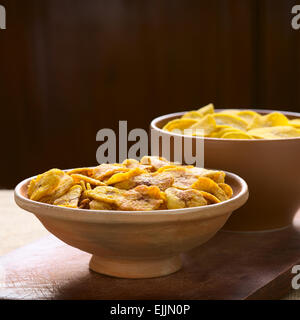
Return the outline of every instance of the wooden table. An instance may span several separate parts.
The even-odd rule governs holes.
[[[231,286],[237,290],[227,290],[227,298],[235,299],[242,298],[261,298],[264,294],[264,290],[268,289],[268,298],[279,298],[286,292],[286,286],[282,288],[280,282],[272,283],[271,279],[279,275],[282,282],[290,281],[290,270],[282,270],[289,267],[296,258],[299,233],[285,231],[276,239],[272,239],[272,234],[260,233],[254,239],[251,234],[243,235],[238,241],[239,234],[222,232],[203,247],[205,250],[195,250],[184,257],[185,269],[173,275],[172,282],[167,277],[158,279],[136,280],[116,279],[99,275],[89,271],[87,267],[89,255],[76,249],[70,247],[51,236],[11,253],[11,249],[22,246],[44,235],[48,234],[34,216],[20,209],[14,204],[12,191],[0,191],[0,253],[10,253],[0,258],[0,262],[8,271],[6,275],[12,280],[9,285],[11,289],[5,291],[0,286],[0,298],[30,298],[46,299],[61,298],[70,298],[81,299],[83,290],[85,290],[84,297],[104,299],[125,298],[128,293],[128,285],[131,289],[129,298],[139,298],[138,288],[144,280],[142,287],[148,286],[143,292],[144,298],[172,298],[176,299],[197,298],[222,298],[220,292],[214,291],[210,272],[211,268],[204,267],[200,273],[195,261],[201,259],[203,267],[208,258],[214,263],[215,276],[219,279],[221,287],[227,285],[226,279],[232,279]],[[206,296],[202,296],[198,286],[188,286],[196,279],[201,280],[202,286],[207,286]],[[226,240],[236,244],[234,250],[240,250],[243,254],[230,256]],[[288,293],[283,299],[300,299],[300,290]],[[220,265],[222,258],[213,255],[213,248],[216,244],[227,265]],[[240,274],[233,274],[230,267],[235,264],[241,266]],[[249,277],[249,273],[257,282],[253,288],[262,288],[251,293],[253,283]],[[268,261],[274,264],[275,268],[267,269],[264,261]],[[253,248],[265,248],[257,253],[255,258]],[[160,285],[159,296],[155,296],[155,288]],[[295,244],[288,250],[284,250],[291,242]],[[254,265],[260,267],[254,272],[250,271]],[[269,281],[265,288],[263,284],[265,278]],[[271,246],[276,248],[271,252],[267,249]],[[30,268],[34,263],[38,263],[35,269]],[[242,279],[244,287],[239,285]],[[68,261],[61,265],[63,259]],[[243,246],[247,249],[242,251]],[[231,258],[235,256],[235,261]],[[46,263],[48,258],[50,263]]]

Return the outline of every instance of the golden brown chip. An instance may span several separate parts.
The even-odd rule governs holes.
[[[203,196],[198,190],[192,189],[182,190],[173,187],[169,188],[165,191],[167,202],[167,208],[170,209],[177,209],[190,207],[203,206],[207,204],[207,202]]]
[[[172,186],[174,180],[173,176],[169,173],[159,173],[161,174],[151,173],[153,174],[147,173],[149,174],[141,174],[133,177],[129,179],[116,184],[115,183],[115,187],[122,189],[126,189],[127,190],[135,187],[139,185],[154,186],[152,185],[156,186],[162,191]]]
[[[94,169],[92,168],[77,168],[70,170],[66,173],[70,175],[73,174],[80,174],[88,176],[92,176],[93,172]]]
[[[134,168],[129,170],[129,171],[121,173],[117,173],[110,177],[106,182],[107,185],[110,185],[118,183],[124,181],[126,181],[135,176],[145,173],[147,173],[147,171],[142,169],[138,167]]]
[[[107,186],[99,186],[91,190],[87,190],[86,192],[86,196],[92,199],[109,203],[115,203],[118,198],[122,197],[122,190],[119,190],[118,188]]]
[[[89,183],[90,185],[99,186],[105,186],[106,184],[96,179],[94,179],[90,177],[80,174],[72,174],[70,175],[74,182],[75,183],[80,183],[82,181],[86,182],[84,183]]]
[[[138,161],[134,159],[128,159],[124,160],[122,164],[127,168],[132,169],[138,167],[141,169],[151,171],[152,167],[151,165],[146,165],[142,164]]]
[[[233,190],[232,189],[228,184],[224,183],[220,183],[218,184],[221,189],[223,189],[223,190],[225,193],[228,199],[230,199],[231,198],[233,194]]]
[[[123,193],[123,196],[116,199],[116,204],[119,210],[132,211],[143,211],[156,210],[163,204],[164,200],[164,194],[160,192],[159,188],[152,186],[149,187],[142,185],[130,190]]]
[[[105,164],[102,164],[93,169],[92,177],[95,179],[99,180],[103,181],[101,180],[107,179],[114,174],[120,172],[126,172],[130,170],[129,168],[122,164],[109,164],[103,163]]]
[[[210,193],[209,193],[205,191],[199,191],[206,200],[208,204],[214,204],[222,202],[216,197]]]
[[[52,169],[38,176],[30,182],[28,189],[28,196],[31,200],[40,201],[41,199],[45,199],[50,202],[50,198],[56,199],[65,193],[73,184],[72,178],[63,171],[58,169]]]
[[[140,161],[140,163],[144,165],[148,165],[152,167],[153,169],[153,171],[155,171],[162,167],[170,165],[172,165],[172,163],[166,159],[162,157],[154,156],[144,156]]]
[[[55,200],[53,204],[55,205],[67,207],[77,208],[80,196],[81,196],[82,189],[81,185],[74,185],[65,194]]]
[[[92,210],[114,210],[114,208],[112,204],[105,202],[97,200],[92,200],[89,204],[89,208]]]
[[[227,195],[221,187],[211,179],[206,177],[199,177],[197,181],[192,185],[192,188],[197,189],[195,190],[205,191],[210,193],[217,197],[219,200],[224,201],[228,199]]]

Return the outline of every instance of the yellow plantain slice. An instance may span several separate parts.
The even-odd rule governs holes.
[[[205,116],[190,127],[190,129],[194,130],[198,129],[202,129],[204,132],[204,136],[208,136],[213,132],[216,130],[216,122],[213,116],[214,115],[208,114]],[[192,133],[192,135],[196,135],[196,133]]]
[[[211,179],[206,177],[199,177],[197,181],[192,185],[192,189],[193,188],[200,191],[205,191],[210,193],[217,197],[219,200],[224,201],[228,199],[227,195],[226,194],[221,187]]]
[[[185,128],[186,129],[190,128],[193,124],[197,123],[197,120],[195,119],[176,119],[167,123],[163,128],[163,130],[169,131],[171,132],[176,129],[177,130],[181,130],[182,132]]]
[[[248,134],[254,136],[255,138],[266,139],[274,139],[287,138],[300,137],[300,132],[296,129],[294,127],[288,126],[278,126],[274,127],[268,127],[253,129],[249,131],[248,130]]]
[[[208,114],[213,114],[214,112],[214,105],[211,103],[207,105],[199,109],[198,108],[198,112],[202,114],[204,116]]]
[[[151,171],[152,167],[151,165],[147,165],[141,164],[138,160],[132,159],[128,159],[124,160],[122,164],[127,168],[131,169],[139,167],[141,169],[142,169],[146,170]]]
[[[289,120],[289,125],[294,127],[298,129],[300,128],[300,119],[292,119],[294,120]]]
[[[191,119],[195,119],[199,120],[199,119],[203,118],[203,114],[198,111],[191,111],[186,113],[180,118],[183,119],[189,118]]]
[[[167,208],[170,209],[177,209],[190,207],[203,206],[207,204],[207,202],[202,194],[197,190],[192,189],[182,190],[175,188],[171,187],[173,188],[169,188],[165,191],[167,202]]]
[[[254,138],[250,135],[244,132],[239,130],[240,131],[233,131],[224,133],[220,138],[227,139],[252,139]]]
[[[213,115],[217,125],[227,125],[240,130],[246,130],[248,126],[248,124],[246,121],[239,117],[235,115],[225,114],[219,114],[217,113]]]
[[[248,127],[248,130],[265,127],[284,126],[288,126],[289,124],[289,120],[282,114],[278,112],[274,112],[268,114],[264,116],[258,115],[255,116],[252,121]]]
[[[236,115],[246,121],[248,124],[249,125],[256,116],[260,116],[259,115],[257,112],[249,110],[242,110],[244,111],[239,111]]]
[[[78,206],[79,199],[81,195],[82,191],[82,189],[81,185],[74,185],[65,194],[55,200],[53,204],[56,205],[67,207],[77,208]]]

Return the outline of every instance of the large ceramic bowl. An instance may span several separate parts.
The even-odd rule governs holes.
[[[33,201],[27,198],[27,188],[31,178],[23,181],[15,188],[15,201],[22,208],[35,214],[47,230],[66,243],[89,253],[93,255],[90,262],[90,268],[97,272],[108,275],[126,278],[143,278],[156,277],[173,273],[181,268],[181,261],[180,254],[202,244],[211,238],[224,224],[233,211],[240,207],[248,200],[248,190],[246,182],[235,174],[227,173],[226,181],[233,188],[234,194],[231,199],[221,203],[207,206],[182,209],[141,212],[123,211],[104,211],[77,209],[55,206]]]
[[[246,231],[275,230],[286,227],[292,224],[293,218],[300,207],[300,138],[293,138],[270,140],[263,139],[251,140],[204,138],[204,159],[205,167],[210,168],[220,168],[237,174],[246,180],[249,187],[250,195],[247,204],[228,220],[224,228],[229,230]],[[162,116],[153,120],[150,127],[162,136],[172,136],[172,133],[161,130],[168,121],[181,117],[184,112]],[[300,114],[298,113],[279,111],[291,119],[300,118]],[[269,110],[251,109],[261,114],[267,114],[274,110]],[[202,139],[195,137],[189,136],[185,136],[186,139]],[[171,158],[174,154],[174,150],[171,150]]]

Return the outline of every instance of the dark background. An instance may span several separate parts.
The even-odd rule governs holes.
[[[99,145],[95,138],[98,130],[104,127],[117,129],[119,120],[128,120],[129,129],[137,127],[146,129],[153,118],[163,114],[192,109],[213,102],[218,107],[257,107],[296,111],[300,111],[300,32],[291,28],[291,8],[300,1],[284,0],[151,0],[0,0],[7,10],[7,30],[0,30],[0,95],[1,117],[1,172],[0,187],[11,188],[22,179],[53,167],[66,168],[96,164],[96,150]]]

